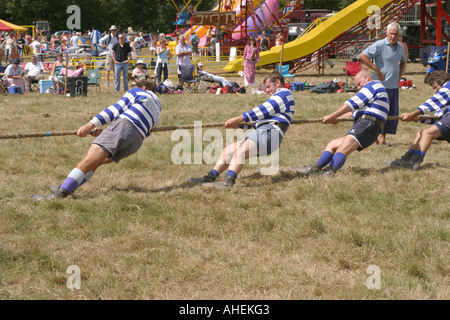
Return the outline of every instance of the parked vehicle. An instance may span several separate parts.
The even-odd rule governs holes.
[[[72,32],[67,30],[63,31],[58,31],[53,34],[55,37],[59,35],[60,36],[64,35],[63,34],[63,33],[72,34]]]
[[[447,64],[447,47],[433,47],[430,55],[428,59],[428,65],[430,65],[430,67],[427,71],[425,77],[425,83],[428,76],[428,75],[437,70],[446,70]],[[449,71],[450,69],[450,62],[449,64]]]
[[[34,22],[36,30],[37,31],[43,36],[47,38],[47,41],[50,41],[51,35],[51,31],[50,22],[46,20],[40,20]]]

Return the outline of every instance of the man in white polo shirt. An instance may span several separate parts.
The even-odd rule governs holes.
[[[25,77],[26,84],[29,91],[32,91],[31,86],[32,81],[35,80],[39,80],[43,79],[43,75],[41,75],[41,72],[45,72],[45,69],[41,62],[37,62],[37,60],[36,56],[32,56],[31,58],[31,62],[27,63],[24,70],[26,74]]]

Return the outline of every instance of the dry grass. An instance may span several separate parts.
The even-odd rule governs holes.
[[[274,176],[261,176],[260,165],[246,165],[234,189],[225,191],[192,187],[185,182],[189,176],[202,176],[210,169],[209,165],[173,165],[169,156],[174,145],[170,133],[158,133],[149,138],[138,153],[118,164],[100,168],[94,177],[70,198],[38,204],[30,199],[32,193],[47,193],[48,186],[60,183],[86,152],[92,138],[62,137],[4,140],[0,144],[0,243],[0,298],[7,299],[449,299],[449,205],[444,193],[448,190],[449,159],[447,142],[434,142],[420,171],[386,170],[382,164],[403,155],[421,124],[400,124],[398,135],[388,137],[393,147],[374,147],[351,155],[341,172],[331,181],[314,178],[300,178],[289,168],[315,161],[329,140],[345,134],[351,124],[344,123],[334,126],[311,124],[293,126],[286,135],[280,154],[280,172]],[[61,131],[75,130],[98,112],[122,96],[103,87],[101,94],[90,93],[87,98],[67,98],[37,94],[1,97],[0,133]],[[191,124],[195,121],[221,122],[263,101],[266,96],[242,95],[215,96],[204,93],[161,96],[164,107],[161,125]],[[296,119],[320,117],[338,107],[347,99],[348,95],[315,95],[304,91],[296,93]],[[418,89],[401,91],[401,113],[412,110],[432,94],[431,88],[423,84],[424,66],[409,64],[407,78],[413,79]],[[311,73],[303,74],[297,78],[316,83],[342,76],[343,62],[339,62],[321,78]],[[81,268],[81,290],[68,290],[66,268],[75,264]],[[367,267],[377,265],[381,270],[381,290],[370,290],[366,287]]]

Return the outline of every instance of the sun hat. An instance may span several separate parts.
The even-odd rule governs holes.
[[[114,25],[112,25],[110,29],[110,31],[115,30],[117,30],[117,27]]]
[[[20,59],[16,58],[13,59],[13,64],[20,64]]]
[[[137,65],[141,65],[139,64],[145,65],[145,62],[142,60],[138,60],[136,64]]]
[[[204,66],[202,62],[199,62],[198,65],[198,67],[203,66]]]

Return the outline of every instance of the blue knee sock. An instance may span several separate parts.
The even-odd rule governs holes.
[[[330,167],[334,168],[336,171],[340,169],[344,164],[346,160],[346,156],[342,153],[338,152],[333,157],[330,163]]]
[[[218,171],[213,169],[213,170],[210,171],[210,174],[217,178],[219,176],[219,172]]]
[[[61,188],[63,188],[68,191],[69,195],[71,193],[80,186],[85,178],[85,174],[80,170],[76,168],[71,171],[66,179],[61,186]]]
[[[329,164],[332,158],[333,158],[333,154],[332,153],[328,151],[324,151],[320,157],[317,162],[318,165],[322,168]]]
[[[411,148],[412,149],[410,149],[406,152],[412,155],[414,155],[416,151],[417,150],[415,150]]]
[[[420,150],[416,150],[415,153],[415,155],[419,156],[423,158],[424,158],[426,153],[425,153]]]
[[[227,175],[235,179],[237,178],[237,173],[231,170],[228,170],[226,173]]]

